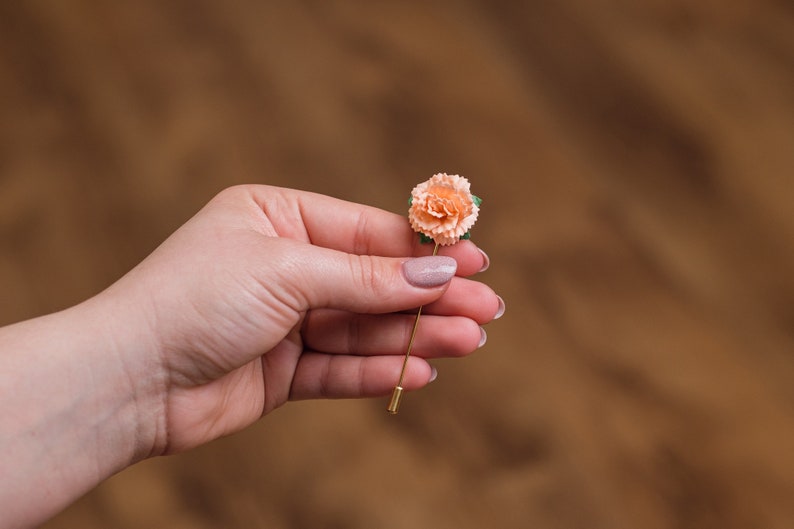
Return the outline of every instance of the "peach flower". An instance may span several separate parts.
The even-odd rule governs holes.
[[[442,246],[455,244],[462,236],[466,236],[478,217],[480,199],[471,193],[469,181],[465,177],[440,173],[433,176],[425,182],[419,184],[412,190],[409,213],[409,221],[412,228]]]

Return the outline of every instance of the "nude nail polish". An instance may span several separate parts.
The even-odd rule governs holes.
[[[490,265],[490,261],[489,257],[482,249],[478,248],[478,250],[481,254],[483,258],[483,264],[479,272],[483,272],[487,270],[488,269]]]
[[[411,284],[418,287],[429,288],[440,286],[450,281],[455,274],[457,267],[457,262],[453,258],[445,256],[427,256],[408,260],[403,265],[403,270],[406,280]]]
[[[481,335],[480,340],[477,347],[480,348],[484,346],[487,340],[487,334],[484,328],[480,327],[480,331]]]
[[[501,318],[504,314],[506,309],[505,303],[502,297],[497,295],[498,301],[498,307],[497,312],[494,317],[494,319],[497,319]]]

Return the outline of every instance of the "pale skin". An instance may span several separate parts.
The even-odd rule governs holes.
[[[454,259],[454,277],[439,284],[417,286],[403,266],[413,257],[430,255],[433,245],[421,245],[403,216],[315,194],[265,186],[240,186],[223,191],[133,270],[98,295],[68,310],[0,328],[0,527],[30,527],[44,521],[108,477],[145,458],[180,452],[243,429],[291,399],[381,397],[390,394],[400,370],[416,306],[424,305],[421,328],[403,383],[406,390],[416,390],[430,382],[435,373],[426,359],[468,355],[485,341],[481,326],[502,314],[504,303],[488,286],[467,278],[487,266],[487,257],[469,240],[442,249],[440,254]]]

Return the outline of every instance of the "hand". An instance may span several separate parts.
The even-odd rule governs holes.
[[[485,341],[480,325],[492,320],[503,307],[491,288],[464,278],[486,267],[487,259],[469,240],[441,250],[443,256],[416,261],[408,258],[430,254],[433,245],[421,245],[404,217],[372,208],[300,191],[261,186],[246,186],[224,190],[141,264],[96,299],[100,306],[126,307],[116,312],[128,328],[126,334],[138,337],[122,348],[135,395],[150,395],[146,420],[157,423],[142,426],[141,431],[154,432],[148,454],[175,453],[239,430],[291,399],[381,396],[390,393],[399,375],[416,307],[425,305],[417,339],[403,385],[407,391],[429,383],[434,372],[425,358],[468,355]]]
[[[261,186],[246,186],[223,191],[131,272],[100,294],[67,310],[0,328],[0,477],[0,512],[7,527],[30,526],[40,523],[107,477],[148,456],[178,452],[243,428],[290,399],[388,395],[398,378],[417,306],[424,305],[420,329],[402,387],[410,391],[429,383],[434,373],[425,358],[466,355],[485,341],[480,325],[498,316],[505,306],[489,287],[464,278],[484,268],[488,259],[469,240],[441,249],[444,256],[427,257],[433,248],[420,243],[403,216],[314,194]]]

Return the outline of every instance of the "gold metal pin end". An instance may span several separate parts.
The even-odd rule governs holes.
[[[403,392],[403,388],[400,386],[395,386],[387,409],[390,414],[397,414],[400,405]]]

